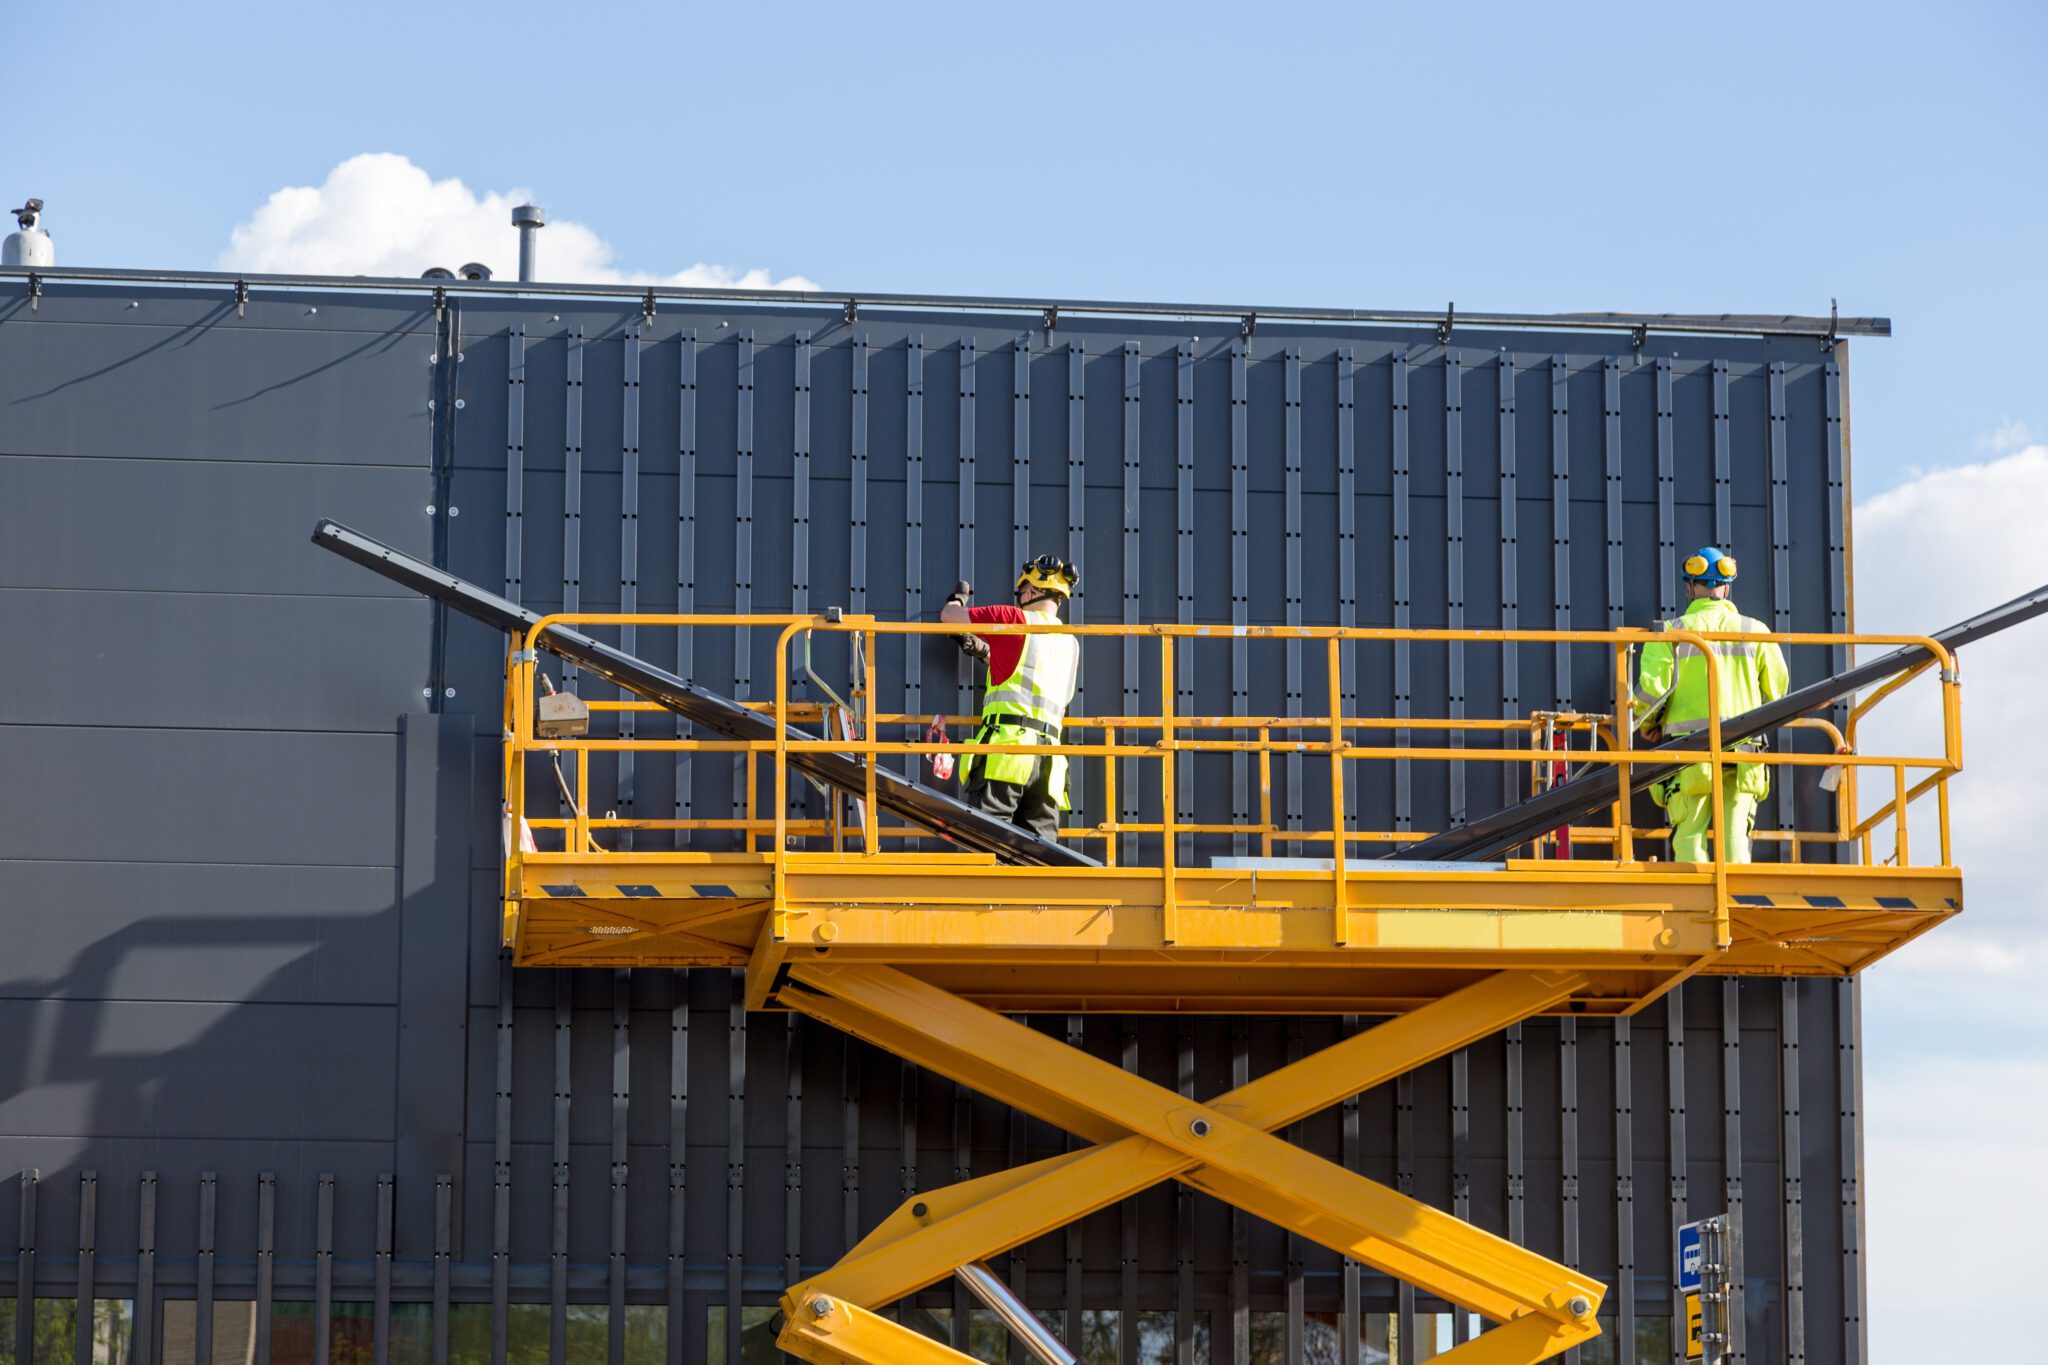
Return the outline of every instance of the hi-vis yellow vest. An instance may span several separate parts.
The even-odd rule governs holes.
[[[1024,645],[1017,666],[1007,678],[987,689],[982,710],[983,722],[975,737],[978,743],[1021,745],[1058,742],[1063,719],[1078,687],[1079,639],[1064,634],[1033,633],[1023,636]],[[1023,785],[1030,781],[1037,757],[1029,754],[988,754],[979,757],[981,779]],[[1052,755],[1049,788],[1062,810],[1070,808],[1067,790],[1068,765],[1065,755]]]
[[[1697,648],[1689,643],[1654,640],[1642,647],[1637,698],[1638,726],[1655,721],[1669,738],[1706,731],[1709,712],[1706,665]],[[1770,640],[1710,641],[1718,661],[1719,715],[1723,722],[1785,694],[1790,679],[1781,648]],[[1693,602],[1681,618],[1659,622],[1659,629],[1723,633],[1767,634],[1771,627],[1743,615],[1726,599],[1701,598]],[[1735,766],[1735,791],[1762,797],[1769,791],[1769,771],[1764,765],[1749,763]],[[1711,789],[1709,766],[1703,763],[1687,766],[1676,775],[1676,790],[1689,793]]]

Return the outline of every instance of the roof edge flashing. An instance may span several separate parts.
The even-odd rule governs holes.
[[[1457,330],[1559,330],[1662,334],[1810,337],[1825,342],[1852,336],[1890,337],[1890,318],[1782,314],[1700,314],[1615,312],[1511,313],[1202,304],[1019,297],[600,284],[494,280],[423,280],[416,278],[88,268],[0,268],[0,280],[19,279],[39,285],[57,281],[91,284],[146,284],[220,288],[405,293],[514,297],[689,301],[825,309],[850,317],[854,310],[985,312],[1031,314],[1041,321],[1082,316],[1149,318],[1222,318],[1238,324],[1248,333],[1254,325],[1299,323],[1412,326],[1435,328],[1440,339]]]

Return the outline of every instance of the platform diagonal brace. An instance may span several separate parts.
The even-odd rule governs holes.
[[[1135,1134],[1202,1164],[1201,1180],[1243,1208],[1502,1324],[1535,1312],[1589,1338],[1604,1285],[1267,1134],[1220,1108],[1201,1105],[890,967],[807,965],[790,970],[794,980],[828,997],[803,1001],[804,1010],[930,1069],[1100,1143]]]
[[[780,1350],[817,1365],[970,1365],[975,1358],[960,1353],[931,1338],[848,1303],[815,1293],[787,1309],[787,1322],[776,1343]]]
[[[790,1291],[792,1302],[819,1292],[870,1308],[884,1306],[952,1273],[957,1265],[990,1257],[1194,1168],[1195,1163],[1176,1150],[1129,1134],[1105,1145],[1058,1156],[921,1194],[883,1221],[837,1265]],[[1575,972],[1500,972],[1213,1099],[1210,1106],[1268,1131],[1307,1117],[1563,1002],[1586,981]],[[817,997],[791,991],[782,998],[798,1010]]]

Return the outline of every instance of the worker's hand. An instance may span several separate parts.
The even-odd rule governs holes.
[[[971,635],[963,635],[954,637],[962,653],[970,657],[986,661],[990,654],[990,648],[987,642],[979,636]]]
[[[966,605],[971,601],[972,591],[971,583],[963,579],[956,582],[949,597],[948,601]]]
[[[1642,740],[1654,745],[1662,740],[1662,731],[1660,726],[1652,724],[1641,727],[1639,734]]]

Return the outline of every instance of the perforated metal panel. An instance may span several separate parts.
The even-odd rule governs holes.
[[[38,308],[0,287],[0,605],[38,652],[0,699],[0,893],[16,947],[0,985],[0,1081],[0,1223],[22,1229],[0,1291],[139,1299],[153,1350],[163,1301],[274,1301],[477,1304],[501,1353],[540,1304],[553,1354],[580,1356],[585,1311],[607,1314],[602,1353],[626,1358],[625,1309],[666,1322],[669,1360],[704,1360],[714,1321],[737,1357],[746,1309],[835,1257],[909,1193],[1065,1148],[1065,1136],[808,1023],[745,1014],[725,974],[510,972],[494,951],[499,641],[311,550],[312,520],[331,514],[546,610],[854,610],[922,617],[956,577],[1006,585],[1027,546],[1080,561],[1079,620],[1534,627],[1642,624],[1676,607],[1673,550],[1713,539],[1742,557],[1747,609],[1792,629],[1840,629],[1846,597],[1842,353],[1811,340],[1418,329],[1060,318],[1053,330],[971,313],[638,304],[262,291],[243,312],[203,290],[44,286]],[[1734,1205],[1747,1228],[1748,1362],[1862,1360],[1854,987],[1703,981],[1631,1021],[1535,1021],[1299,1125],[1295,1140],[1612,1281],[1622,1361],[1639,1323],[1670,1314],[1671,1226]],[[1299,1359],[1330,1329],[1355,1348],[1363,1315],[1393,1313],[1410,1349],[1438,1305],[1192,1193],[1161,1189],[1024,1248],[998,1269],[1073,1329],[1121,1313],[1122,1357],[1206,1314],[1210,1360]],[[1607,660],[1595,650],[1361,645],[1346,662],[1345,695],[1363,713],[1485,717],[1608,701]],[[1031,1022],[1189,1093],[1213,1094],[1366,1021],[1054,1018]],[[1417,761],[1360,768],[1346,803],[1361,826],[1423,830],[1495,808],[1523,778]],[[1280,648],[1176,669],[1183,707],[1277,713],[1318,692],[1320,661]],[[598,770],[599,804],[647,814],[722,815],[737,788],[731,763],[648,760]],[[767,642],[707,631],[635,643],[717,689],[759,694],[773,683]],[[884,652],[880,706],[920,713],[967,703],[971,679],[948,645]],[[1085,653],[1082,710],[1144,711],[1159,682],[1141,653],[1100,639]],[[1217,821],[1252,800],[1245,763],[1220,757],[1183,768],[1182,813]],[[1292,760],[1275,766],[1280,817],[1322,809],[1328,773]],[[966,1331],[965,1300],[943,1285],[918,1300]],[[1160,801],[1133,769],[1118,784],[1123,814]],[[1796,783],[1782,799],[1788,818],[1820,819],[1817,794]],[[1108,814],[1093,771],[1078,793],[1083,819]]]

